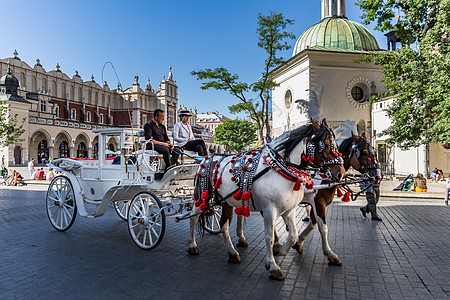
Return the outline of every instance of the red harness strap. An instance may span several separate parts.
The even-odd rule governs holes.
[[[308,173],[287,165],[286,165],[281,157],[277,157],[275,160],[271,154],[271,153],[267,152],[263,156],[263,160],[264,164],[269,166],[275,171],[285,178],[294,182],[295,182],[293,189],[297,192],[301,187],[301,183],[304,183],[307,189],[313,189],[313,181]],[[276,155],[275,153],[272,155]]]

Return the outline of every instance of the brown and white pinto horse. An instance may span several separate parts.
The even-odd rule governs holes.
[[[326,222],[326,207],[332,202],[337,189],[337,187],[319,190],[315,196],[310,195],[306,195],[301,203],[306,203],[310,204],[312,208],[311,219],[306,229],[299,235],[298,240],[293,247],[299,253],[303,253],[303,244],[309,233],[318,225],[322,240],[322,249],[325,256],[327,256],[330,265],[341,265],[342,263],[338,257],[331,249],[328,243],[328,228]],[[375,154],[365,136],[356,136],[352,131],[352,136],[343,140],[339,146],[339,152],[343,155],[344,163],[344,167],[346,171],[351,167],[363,174],[368,174],[377,182],[381,181],[382,177],[380,168]]]
[[[343,161],[337,155],[337,147],[333,133],[323,120],[321,126],[313,121],[311,125],[306,125],[286,133],[274,140],[263,148],[261,154],[262,158],[258,162],[255,175],[264,170],[268,171],[258,179],[254,181],[251,190],[251,203],[250,210],[262,212],[265,229],[266,251],[265,265],[271,274],[270,278],[280,280],[284,279],[284,275],[274,259],[274,252],[279,255],[286,255],[297,238],[295,209],[302,200],[304,195],[303,185],[299,181],[295,182],[290,180],[276,171],[272,165],[268,168],[263,158],[273,154],[274,150],[293,166],[308,165],[312,160],[318,168],[327,165],[333,181],[338,182],[344,174]],[[195,200],[206,194],[209,201],[213,192],[215,203],[222,203],[222,213],[220,224],[224,240],[229,257],[229,263],[241,263],[239,253],[234,249],[228,230],[233,212],[233,207],[237,208],[241,207],[242,202],[229,196],[236,190],[235,179],[232,172],[227,172],[233,163],[234,157],[230,156],[224,158],[217,164],[218,158],[214,157],[212,163],[218,168],[216,174],[221,177],[222,184],[213,191],[212,173],[210,173],[207,187],[208,194],[204,191],[205,187],[199,188],[200,180],[196,180]],[[290,230],[285,244],[274,244],[275,220],[280,215]],[[188,252],[195,255],[199,254],[195,238],[195,226],[200,216],[197,215],[191,218],[190,226],[189,247]],[[207,158],[200,166],[198,176],[211,158]],[[194,215],[200,212],[201,206],[193,209],[192,214]],[[245,239],[242,235],[242,242],[246,244]]]

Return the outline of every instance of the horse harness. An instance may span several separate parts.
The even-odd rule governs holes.
[[[220,204],[230,197],[232,197],[236,200],[242,200],[242,206],[235,208],[235,214],[242,215],[248,217],[250,214],[250,199],[254,208],[256,208],[251,197],[251,189],[254,182],[262,176],[272,169],[281,175],[285,178],[294,182],[293,190],[299,191],[303,182],[308,190],[313,188],[313,182],[308,171],[302,171],[286,161],[274,150],[267,145],[266,147],[258,151],[252,150],[247,152],[235,154],[230,161],[224,166],[219,175],[219,169],[223,160],[226,156],[222,156],[218,161],[214,162],[213,157],[205,156],[204,160],[200,165],[195,181],[200,198],[196,200],[195,206],[206,212],[209,205],[208,201],[211,198],[208,192],[209,188],[209,180],[211,172],[211,168],[213,168],[212,172],[213,176],[212,180],[214,184],[211,196],[215,194],[214,191],[221,187],[223,172],[227,171],[233,174],[231,180],[239,187],[231,193],[221,199]],[[256,172],[259,162],[263,157],[263,163],[266,167],[256,174]],[[227,168],[230,163],[230,168]]]
[[[372,147],[369,147],[369,151],[371,155],[375,158],[373,163],[369,165],[363,165],[360,160],[361,152],[358,146],[359,143],[360,145],[360,142],[356,143],[353,141],[351,153],[350,153],[349,157],[353,157],[352,156],[354,153],[356,157],[359,164],[364,172],[367,172],[367,170],[374,169],[379,169],[380,167],[378,159],[376,159],[376,154]],[[360,137],[360,141],[361,140],[367,144],[368,144],[368,142],[364,137]]]
[[[333,165],[343,165],[342,153],[338,153],[338,148],[334,136],[333,132],[327,128],[328,131],[331,137],[331,153],[335,156],[329,160],[324,160],[323,153],[325,149],[325,144],[323,140],[323,136],[318,142],[316,146],[315,140],[319,138],[314,133],[311,137],[307,143],[306,148],[306,154],[302,154],[302,161],[307,162],[305,163],[310,164],[314,167],[318,168],[314,163],[315,151],[318,150],[319,157],[321,160],[323,167],[327,168]]]

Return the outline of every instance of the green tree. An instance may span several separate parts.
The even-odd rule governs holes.
[[[262,48],[267,54],[261,76],[257,81],[250,84],[239,80],[239,76],[222,67],[212,69],[208,68],[200,71],[192,71],[190,75],[197,76],[197,80],[203,80],[201,89],[206,90],[211,88],[228,92],[239,100],[239,103],[229,106],[230,113],[238,113],[243,112],[247,114],[256,125],[260,136],[264,136],[264,131],[269,135],[271,131],[269,120],[271,91],[275,84],[270,78],[270,71],[285,62],[284,58],[278,55],[279,51],[287,50],[291,48],[285,39],[296,39],[294,34],[284,31],[287,26],[293,24],[293,20],[287,19],[280,13],[271,12],[268,16],[258,15],[258,25],[257,29],[258,39],[258,47]],[[249,91],[258,94],[257,99],[249,99],[246,95]]]
[[[248,121],[234,120],[228,120],[216,127],[215,135],[216,139],[215,142],[219,144],[226,145],[232,148],[234,151],[239,152],[243,151],[247,147],[257,140],[256,135],[257,126],[253,123]]]
[[[375,0],[360,0],[355,3],[364,11],[362,18],[365,25],[375,21],[377,30],[385,31],[396,30],[396,34],[403,46],[395,51],[387,51],[363,56],[361,61],[368,62],[381,66],[384,74],[383,81],[389,93],[375,96],[372,101],[388,96],[395,96],[393,104],[386,110],[393,124],[381,134],[388,134],[388,143],[396,143],[403,149],[433,142],[450,143],[450,31],[450,0],[391,0],[387,1]]]
[[[23,125],[25,121],[25,117],[20,125],[19,122],[17,119],[18,114],[10,115],[10,110],[9,105],[5,102],[3,100],[0,104],[0,146],[7,146],[16,142],[21,141],[20,137],[24,132]]]

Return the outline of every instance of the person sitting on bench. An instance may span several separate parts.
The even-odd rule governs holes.
[[[183,149],[197,152],[199,156],[203,156],[207,155],[207,151],[206,146],[204,141],[200,139],[195,139],[191,125],[189,123],[189,118],[191,115],[189,111],[181,111],[179,115],[180,121],[174,125],[173,134],[174,142],[175,140],[177,146]]]
[[[164,163],[165,161],[166,170],[172,165],[176,164],[179,154],[172,150],[174,147],[171,143],[169,138],[165,127],[163,124],[164,116],[164,112],[160,109],[156,109],[154,112],[154,118],[144,125],[145,139],[147,140],[151,139],[154,146],[154,150],[163,155]],[[152,150],[152,146],[150,142],[147,146],[147,150]],[[170,154],[172,154],[172,159],[170,159]]]

